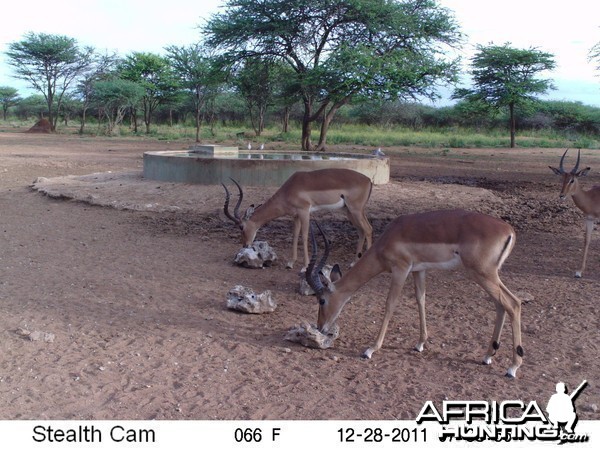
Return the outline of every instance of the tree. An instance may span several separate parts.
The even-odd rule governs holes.
[[[113,80],[98,81],[93,84],[92,93],[92,100],[102,109],[107,120],[107,134],[111,135],[115,133],[115,129],[121,124],[127,111],[136,107],[145,94],[145,89],[140,85],[132,81],[120,79],[111,79]]]
[[[152,53],[134,52],[123,61],[119,69],[120,77],[126,80],[132,81],[139,84],[145,89],[145,93],[142,99],[142,104],[144,116],[144,122],[146,126],[146,133],[150,133],[150,126],[154,112],[159,105],[170,101],[177,91],[178,87],[177,81],[175,75],[172,71],[167,59]]]
[[[449,11],[432,0],[229,0],[223,13],[214,15],[204,27],[208,45],[223,52],[225,58],[233,62],[256,58],[269,58],[284,62],[293,69],[295,82],[304,106],[302,133],[302,149],[312,151],[311,131],[313,122],[322,120],[320,138],[316,150],[325,149],[328,126],[338,110],[356,96],[393,98],[422,96],[435,97],[434,85],[436,81],[454,81],[458,70],[456,62],[447,58],[445,54],[446,47],[458,44],[462,36]]]
[[[16,105],[15,109],[15,113],[19,119],[23,120],[27,120],[31,117],[36,117],[38,118],[43,116],[43,114],[47,107],[45,99],[42,95],[32,95],[23,99]]]
[[[193,44],[187,47],[170,46],[166,48],[167,54],[167,58],[176,75],[179,79],[181,86],[192,94],[194,103],[194,107],[196,131],[196,142],[200,142],[201,113],[209,97],[213,92],[216,86],[223,82],[223,74],[216,69],[215,58],[208,50],[200,44]]]
[[[461,88],[454,92],[453,97],[459,99],[463,98],[474,102],[481,101],[498,109],[507,107],[509,112],[510,140],[511,149],[515,147],[516,122],[515,115],[515,106],[525,106],[536,99],[536,94],[542,94],[553,87],[550,80],[535,78],[542,72],[552,70],[556,65],[552,54],[540,51],[534,48],[526,49],[518,49],[510,47],[510,42],[500,46],[492,44],[485,46],[478,45],[477,52],[471,59],[472,68],[470,73],[473,79],[474,89]]]
[[[9,108],[18,104],[22,100],[18,93],[17,89],[7,86],[0,86],[0,103],[2,106],[3,116],[3,120],[7,121],[7,114]]]
[[[596,69],[600,71],[600,42],[598,42],[590,49],[588,57],[590,61],[594,61],[596,64]]]
[[[42,93],[46,101],[48,117],[54,132],[56,128],[57,113],[60,108],[64,94],[73,82],[88,68],[94,51],[91,47],[79,48],[76,40],[65,36],[28,32],[22,41],[10,43],[7,50],[8,62],[15,70],[16,78],[28,81],[34,89]]]
[[[81,101],[80,114],[80,128],[79,133],[83,134],[87,118],[87,112],[90,106],[94,83],[104,80],[108,80],[113,76],[119,60],[116,54],[107,54],[93,55],[91,63],[87,70],[82,75],[76,87],[75,92]]]
[[[273,61],[265,60],[260,58],[246,59],[243,67],[235,75],[233,82],[239,94],[244,98],[256,136],[260,136],[265,126],[265,117],[268,107],[272,105],[275,88],[275,84],[277,80],[276,69],[276,65]]]

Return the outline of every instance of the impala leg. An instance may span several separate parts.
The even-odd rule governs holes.
[[[298,216],[294,218],[293,238],[292,247],[292,258],[286,263],[286,268],[292,269],[297,259],[297,254],[298,240],[301,228],[301,220]]]
[[[506,303],[505,308],[510,318],[513,337],[513,362],[507,371],[506,377],[514,378],[519,367],[521,366],[524,353],[522,346],[521,329],[521,300],[514,295],[501,281],[500,284]]]
[[[496,353],[500,345],[500,337],[501,333],[505,320],[506,312],[504,308],[501,303],[495,300],[496,313],[496,317],[494,329],[491,340],[489,344],[488,349],[485,356],[484,355],[483,363],[487,365],[492,364],[492,358]]]
[[[426,290],[425,279],[426,271],[420,271],[418,272],[413,272],[413,277],[415,288],[415,294],[419,313],[420,325],[420,336],[419,341],[415,347],[415,351],[422,352],[426,343],[428,336],[426,324],[425,306]]]
[[[364,245],[366,240],[366,249],[368,250],[372,243],[372,227],[364,212],[347,210],[347,217],[357,230],[359,235],[355,255],[355,259],[351,265],[351,266],[355,264],[362,254]]]
[[[506,377],[514,378],[518,369],[522,363],[523,349],[521,343],[521,302],[501,281],[496,273],[492,275],[476,275],[475,280],[493,299],[496,305],[496,321],[492,338],[483,362],[486,364],[491,364],[491,358],[499,346],[500,335],[504,321],[505,313],[510,317],[513,337],[513,358],[512,365],[507,369]]]
[[[589,246],[594,225],[594,219],[586,219],[585,240],[584,245],[584,249],[582,263],[580,270],[575,273],[575,278],[581,278],[586,265],[588,253]]]
[[[308,247],[308,243],[310,220],[310,215],[307,210],[306,214],[302,214],[298,216],[298,220],[300,224],[300,228],[302,233],[303,251],[304,260],[304,264],[300,272],[305,272],[307,268],[310,261],[309,256]]]
[[[358,216],[359,220],[359,227],[362,231],[364,238],[366,241],[366,247],[367,251],[372,245],[372,227],[363,210]],[[362,252],[362,242],[360,250]]]
[[[392,269],[392,281],[386,302],[384,318],[376,341],[374,345],[363,352],[363,357],[370,359],[373,353],[381,348],[389,322],[398,299],[401,295],[402,289],[409,272],[408,268],[404,269]]]

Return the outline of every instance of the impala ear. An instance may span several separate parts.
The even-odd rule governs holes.
[[[591,169],[592,168],[588,167],[582,170],[577,173],[576,174],[577,177],[580,177],[587,176],[587,175]]]
[[[253,213],[254,213],[255,209],[254,205],[252,204],[247,208],[245,212],[242,220],[245,221],[249,220]]]
[[[558,169],[554,167],[550,166],[547,166],[557,175],[561,175],[561,171]]]
[[[336,263],[331,270],[330,276],[330,280],[333,282],[335,282],[342,278],[342,273],[339,264]]]

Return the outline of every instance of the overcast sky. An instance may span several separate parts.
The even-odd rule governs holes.
[[[78,0],[27,0],[22,3],[13,1],[3,7],[3,18],[0,27],[0,85],[12,86],[22,90],[21,95],[30,95],[25,90],[26,85],[11,76],[11,68],[6,65],[4,53],[9,43],[21,40],[28,31],[59,34],[74,38],[82,45],[90,45],[99,50],[115,51],[124,56],[134,51],[162,53],[167,45],[187,45],[200,40],[199,26],[224,3],[219,0],[170,0],[166,2],[150,0],[103,0],[82,2]],[[467,43],[461,53],[466,65],[477,44],[503,44],[508,41],[516,48],[534,48],[554,54],[558,68],[545,76],[553,80],[558,89],[551,92],[548,98],[580,102],[600,107],[600,73],[588,59],[590,48],[600,40],[600,0],[571,0],[565,3],[542,0],[440,0],[441,4],[453,11],[467,39]]]

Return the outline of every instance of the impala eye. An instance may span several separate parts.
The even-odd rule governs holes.
[[[319,305],[321,305],[321,306],[325,305],[325,299],[321,298],[319,300]]]

